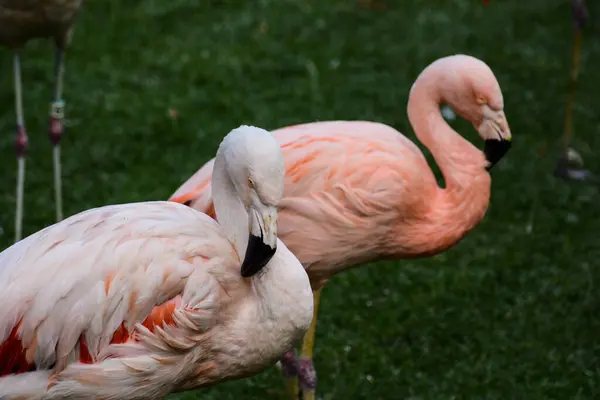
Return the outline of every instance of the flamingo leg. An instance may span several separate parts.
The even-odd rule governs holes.
[[[20,62],[20,57],[18,51],[15,51],[13,55],[13,71],[15,98],[15,105],[17,122],[15,144],[15,148],[18,164],[16,196],[15,234],[15,242],[18,242],[22,237],[22,228],[25,178],[26,156],[28,148],[28,138],[24,123],[21,73]]]
[[[573,108],[575,92],[579,73],[580,60],[582,36],[582,31],[588,16],[588,12],[584,0],[572,0],[572,5],[574,28],[572,50],[572,59],[570,73],[569,86],[565,110],[565,114],[563,136],[563,151],[559,159],[555,170],[555,174],[560,177],[567,180],[598,182],[597,178],[589,171],[583,168],[583,161],[580,155],[573,149],[569,147],[571,143],[573,135]]]
[[[565,112],[564,131],[564,147],[567,148],[571,141],[573,133],[573,125],[572,118],[573,108],[575,89],[579,72],[582,31],[579,29],[575,29],[573,38],[572,59],[569,88]]]
[[[313,318],[310,326],[304,337],[299,361],[298,362],[298,377],[302,395],[300,400],[314,400],[316,395],[317,374],[312,361],[314,345],[314,341],[316,328],[319,303],[322,289],[320,289],[314,292],[314,309]]]
[[[53,101],[51,104],[50,118],[48,135],[53,147],[53,168],[54,178],[55,198],[56,220],[60,222],[63,218],[62,191],[61,164],[60,157],[60,140],[64,133],[63,118],[64,120],[64,102],[62,99],[64,68],[64,47],[57,45],[56,47],[54,71],[54,80]]]
[[[298,381],[298,362],[297,353],[295,349],[293,349],[286,353],[280,361],[282,370],[286,383],[286,388],[287,396],[289,400],[299,400],[300,393]]]

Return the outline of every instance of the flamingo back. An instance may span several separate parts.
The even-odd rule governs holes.
[[[421,196],[429,191],[435,179],[422,153],[416,145],[396,130],[384,124],[364,121],[328,121],[285,127],[272,132],[283,150],[286,171],[284,197],[280,205],[278,224],[278,235],[307,269],[312,282],[324,280],[339,270],[382,257],[381,249],[386,248],[395,220],[400,216],[419,211]],[[210,183],[213,161],[211,160],[178,189],[170,200],[186,204],[214,217],[214,207],[211,200]]]

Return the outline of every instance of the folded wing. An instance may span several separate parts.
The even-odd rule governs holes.
[[[141,351],[167,355],[193,346],[193,336],[212,328],[218,310],[226,300],[221,286],[234,279],[239,263],[235,251],[216,223],[204,214],[171,202],[148,202],[103,207],[83,212],[29,236],[0,254],[0,376],[33,370],[54,368],[59,371],[72,361],[92,363],[108,357],[127,355]],[[217,273],[210,267],[216,263],[228,265]]]

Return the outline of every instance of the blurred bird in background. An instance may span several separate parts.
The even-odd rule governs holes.
[[[584,0],[572,0],[573,37],[572,52],[572,57],[565,115],[563,137],[562,151],[559,157],[555,170],[555,175],[563,179],[573,181],[584,181],[596,184],[600,184],[600,180],[590,171],[583,167],[583,159],[576,150],[570,147],[573,135],[573,107],[575,92],[579,74],[581,47],[583,33],[583,29],[588,19],[589,14]]]
[[[571,147],[573,135],[573,107],[576,87],[579,75],[580,61],[583,30],[588,20],[589,15],[585,0],[571,0],[573,28],[573,34],[572,51],[568,90],[565,111],[562,146],[560,154],[554,172],[556,176],[568,181],[580,181],[600,185],[600,179],[590,171],[584,168],[584,164],[583,159],[579,153]],[[489,5],[489,0],[483,0],[484,4]]]
[[[22,229],[26,155],[28,148],[28,138],[24,121],[20,52],[30,39],[41,38],[53,38],[55,45],[54,79],[53,98],[51,105],[48,135],[53,147],[53,159],[56,217],[57,221],[63,220],[61,170],[60,157],[60,140],[63,134],[64,101],[62,99],[65,51],[70,39],[74,22],[83,0],[0,0],[0,43],[10,49],[13,53],[13,69],[16,122],[16,130],[15,149],[18,162],[15,221],[15,242],[20,240],[22,236]]]

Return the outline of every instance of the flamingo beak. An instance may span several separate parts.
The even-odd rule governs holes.
[[[501,160],[510,149],[512,142],[512,135],[505,115],[502,110],[491,110],[488,106],[484,106],[484,120],[478,130],[485,139],[484,150],[484,154],[488,162],[487,171],[490,171],[497,162]]]
[[[277,208],[270,206],[265,206],[261,205],[261,207],[251,207],[249,212],[250,224],[250,231],[248,243],[244,259],[241,268],[241,275],[246,278],[251,277],[257,273],[269,262],[276,252],[277,246]]]
[[[489,164],[486,168],[489,172],[497,162],[502,159],[511,147],[511,139],[489,139],[485,141],[484,148],[484,153]]]

